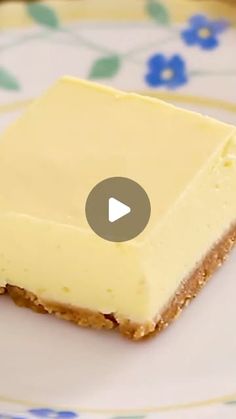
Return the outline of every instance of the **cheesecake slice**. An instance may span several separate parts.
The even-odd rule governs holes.
[[[0,144],[0,291],[6,290],[18,304],[28,306],[38,311],[52,313],[81,325],[98,328],[117,328],[124,334],[134,339],[139,339],[155,331],[162,331],[196,295],[216,268],[221,264],[236,241],[236,128],[199,114],[180,109],[156,99],[125,93],[73,78],[67,77],[60,80],[29,108],[25,114],[2,135]],[[142,186],[148,195],[151,203],[151,216],[148,224],[141,234],[131,240],[119,243],[104,240],[93,232],[86,219],[85,206],[87,198],[93,187],[104,179],[116,176],[130,178]]]

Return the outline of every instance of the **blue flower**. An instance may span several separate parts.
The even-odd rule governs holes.
[[[180,55],[173,55],[170,59],[166,58],[163,54],[154,54],[148,61],[148,66],[149,70],[145,77],[146,82],[152,87],[156,87],[165,86],[166,88],[173,89],[186,83],[188,79],[186,72],[186,67],[184,61]]]
[[[199,14],[191,17],[189,21],[190,27],[184,30],[181,34],[182,38],[187,45],[199,45],[203,49],[212,49],[216,48],[219,44],[218,35],[225,31],[229,25],[227,21],[222,19],[220,20],[210,20],[204,15]]]
[[[52,409],[44,408],[40,408],[36,409],[33,409],[29,410],[29,413],[34,416],[38,418],[45,418],[50,419],[48,418],[59,419],[71,419],[78,418],[78,416],[75,412],[69,411],[57,411]]]

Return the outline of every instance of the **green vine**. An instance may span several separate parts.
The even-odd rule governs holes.
[[[4,88],[6,90],[20,90],[20,85],[18,81],[15,76],[6,69],[4,67],[0,67],[0,88]]]
[[[0,46],[0,52],[3,53],[20,45],[28,43],[37,39],[46,41],[52,43],[57,43],[69,45],[76,47],[81,46],[96,51],[102,55],[93,62],[89,71],[88,78],[95,79],[112,78],[117,74],[125,60],[129,61],[140,66],[141,62],[138,56],[153,47],[162,46],[169,43],[179,35],[179,30],[173,27],[169,27],[168,34],[164,39],[146,43],[135,48],[129,50],[124,53],[118,53],[114,50],[103,46],[95,42],[65,26],[62,25],[54,9],[46,4],[39,2],[26,4],[26,11],[33,21],[40,27],[39,31],[34,34],[25,35]],[[146,0],[145,9],[148,16],[159,26],[170,26],[171,21],[168,10],[164,4],[157,0]],[[20,84],[15,77],[5,68],[0,67],[0,88],[11,90],[20,90]],[[197,76],[216,75],[226,75],[236,76],[236,69],[229,72],[207,72],[198,70],[189,72],[189,76],[193,77]],[[54,35],[59,33],[65,37],[61,39],[56,39]]]

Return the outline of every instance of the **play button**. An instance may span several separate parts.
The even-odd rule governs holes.
[[[118,220],[131,212],[131,208],[120,201],[112,197],[113,198],[109,198],[109,202],[108,217],[109,221],[112,223]]]
[[[99,236],[106,240],[117,242],[127,241],[132,239],[139,235],[145,228],[150,218],[151,208],[149,199],[144,189],[137,183],[129,178],[119,177],[111,177],[100,182],[92,189],[87,198],[85,211],[88,223],[94,232]]]

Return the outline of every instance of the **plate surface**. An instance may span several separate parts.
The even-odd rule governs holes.
[[[0,300],[0,357],[1,361],[0,380],[0,418],[90,418],[137,418],[190,419],[215,418],[232,419],[236,417],[236,345],[235,324],[236,314],[235,293],[236,251],[175,324],[156,339],[134,344],[114,333],[84,330],[49,316],[35,314],[25,309],[19,309],[4,295]],[[0,5],[0,131],[17,118],[36,97],[61,75],[67,74],[91,79],[120,88],[156,96],[178,105],[216,117],[227,122],[236,123],[236,7],[216,2],[197,2],[183,1],[180,8],[178,0],[118,0],[59,1],[55,0],[36,4],[11,3]],[[156,65],[150,69],[150,60],[156,55]],[[163,70],[168,70],[168,77],[163,77]]]

